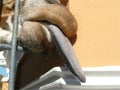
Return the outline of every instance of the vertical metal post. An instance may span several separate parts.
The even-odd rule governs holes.
[[[14,16],[13,30],[12,43],[11,57],[10,70],[9,83],[9,90],[14,90],[15,86],[15,82],[16,72],[17,66],[15,58],[16,60],[16,51],[17,43],[17,39],[18,25],[18,18],[19,6],[20,0],[16,0],[15,3]]]

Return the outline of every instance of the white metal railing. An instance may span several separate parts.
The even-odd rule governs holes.
[[[118,66],[119,67],[114,66],[110,66],[108,67],[89,67],[83,68],[83,70],[86,76],[86,83],[81,83],[69,70],[65,67],[56,67],[52,69],[45,74],[40,77],[34,81],[22,88],[19,90],[120,90],[120,67]]]

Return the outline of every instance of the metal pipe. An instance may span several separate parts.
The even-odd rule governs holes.
[[[13,32],[12,41],[12,45],[11,49],[12,47],[11,53],[11,57],[10,70],[9,83],[9,85],[8,90],[14,90],[15,88],[15,82],[16,74],[17,66],[15,58],[16,54],[17,40],[18,26],[18,18],[19,6],[20,0],[15,0],[15,4],[14,13],[14,21],[13,26],[13,30],[12,34]]]
[[[0,50],[11,50],[11,45],[5,44],[0,44]],[[18,51],[25,52],[31,52],[29,50],[20,46],[17,46],[16,50]]]

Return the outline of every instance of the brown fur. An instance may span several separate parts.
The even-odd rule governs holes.
[[[3,0],[3,2],[6,8],[9,9],[13,9],[15,4],[15,0]]]
[[[23,11],[23,16],[22,16],[25,21],[27,20],[30,21],[47,21],[58,26],[67,37],[69,38],[75,35],[77,30],[77,23],[74,17],[73,16],[65,6],[56,4],[47,4],[45,5],[40,5],[39,7],[39,5],[35,7],[30,7],[26,9],[26,7]]]
[[[26,22],[25,21],[21,30],[19,30],[18,35],[18,40],[19,44],[23,46],[28,48],[29,49],[34,52],[38,52],[37,51],[39,52],[43,50],[45,45],[44,46],[44,41],[47,41],[43,39],[45,39],[44,36],[43,29],[40,23],[39,22],[35,22],[27,21]]]
[[[51,48],[52,44],[52,40],[51,35],[49,31],[46,27],[46,24],[53,24],[58,26],[65,35],[69,38],[70,38],[76,34],[77,28],[77,23],[74,17],[66,7],[59,2],[59,0],[25,0],[22,5],[24,5],[21,8],[20,16],[22,23],[22,27],[18,32],[18,42],[21,46],[25,47],[34,52],[38,52],[42,50],[44,47],[49,48]],[[0,42],[2,43],[10,43],[12,39],[11,34],[9,31],[4,34],[5,35],[0,35]],[[15,0],[9,0],[13,2]],[[10,34],[10,35],[8,34],[9,32]],[[12,29],[11,27],[10,30]],[[8,39],[9,36],[9,41]],[[12,23],[11,21],[10,23]],[[4,42],[3,41],[4,39]]]

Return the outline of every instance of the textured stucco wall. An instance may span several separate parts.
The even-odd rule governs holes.
[[[80,63],[83,66],[95,66],[114,65],[120,65],[120,0],[70,0],[69,5],[69,7],[70,9],[77,19],[79,27],[77,34],[77,40],[75,44],[73,46],[74,48]]]

